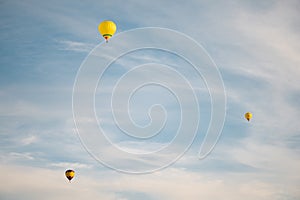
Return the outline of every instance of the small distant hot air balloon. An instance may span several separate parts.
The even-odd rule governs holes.
[[[101,35],[105,38],[105,39],[107,43],[109,39],[113,36],[116,31],[117,27],[116,29],[116,24],[112,21],[106,21],[108,20],[101,22],[98,27],[98,29]]]
[[[75,171],[70,169],[68,170],[66,170],[65,175],[69,181],[70,183],[71,181],[75,175]]]
[[[252,117],[252,113],[248,112],[246,114],[245,112],[245,117],[249,122]]]

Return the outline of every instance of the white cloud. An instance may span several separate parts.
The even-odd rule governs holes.
[[[2,163],[6,163],[23,162],[31,161],[35,160],[34,154],[30,152],[21,152],[23,153],[15,152],[10,152],[8,153],[2,153],[0,157],[1,157],[1,161]]]
[[[300,50],[299,42],[300,40],[299,33],[294,26],[298,24],[297,20],[298,12],[293,5],[292,1],[290,2],[285,2],[277,1],[275,5],[272,8],[260,13],[254,12],[240,12],[235,21],[237,29],[244,37],[244,44],[248,46],[245,50],[250,53],[251,58],[256,59],[248,70],[252,70],[252,73],[259,75],[263,74],[275,86],[280,89],[287,87],[295,87],[299,89],[297,82],[294,78],[295,76],[299,76],[300,72],[295,66],[300,64],[299,54]],[[284,79],[277,77],[285,77]],[[260,61],[259,64],[255,62]]]
[[[300,181],[300,176],[297,176],[297,172],[300,167],[300,160],[298,154],[300,150],[292,149],[287,146],[283,146],[280,140],[273,144],[262,142],[264,141],[259,141],[254,137],[250,137],[245,139],[244,139],[238,147],[232,147],[229,151],[233,158],[240,162],[264,171],[269,172],[277,176],[282,177],[294,179]]]
[[[29,145],[38,141],[38,137],[35,135],[31,135],[27,137],[26,137],[22,139],[21,138],[21,143],[24,145]]]
[[[132,194],[140,194],[151,199],[168,199],[172,200],[187,199],[195,200],[200,199],[230,199],[235,200],[246,199],[261,199],[265,200],[272,199],[280,199],[280,195],[284,195],[291,199],[299,197],[299,191],[291,189],[283,191],[284,186],[271,182],[260,180],[257,175],[251,174],[237,174],[218,175],[190,172],[180,169],[170,168],[153,174],[143,175],[131,175],[117,174],[113,172],[84,172],[82,169],[77,171],[76,175],[71,184],[64,178],[64,171],[44,169],[40,168],[8,166],[0,166],[0,175],[7,181],[1,185],[0,189],[2,198],[18,198],[22,196],[22,199],[73,199],[75,200],[84,198],[95,199],[101,198],[110,200],[129,199],[133,199]],[[47,191],[55,191],[50,193]]]
[[[87,52],[87,53],[91,51],[95,46],[96,45],[80,42],[65,40],[61,40],[63,41],[58,41],[59,45],[61,46],[60,49],[61,50],[72,51],[83,52]]]
[[[107,192],[103,191],[101,185],[103,185],[92,178],[94,177],[88,177],[80,176],[80,172],[77,173],[72,183],[68,182],[64,175],[64,170],[52,170],[40,168],[26,167],[7,165],[2,165],[0,168],[0,173],[2,178],[7,181],[1,183],[0,195],[1,199],[43,199],[47,200],[54,199],[60,200],[69,199],[77,200],[82,199],[99,199],[116,200],[115,195]]]
[[[54,163],[50,164],[50,166],[62,168],[66,168],[79,169],[91,169],[92,167],[92,165],[84,164],[85,163],[67,162],[60,162],[58,163]]]
[[[160,149],[164,148],[168,146],[168,144],[161,143],[147,142],[139,142],[127,141],[123,141],[116,144],[116,145],[124,151],[129,152],[127,153],[142,154],[158,151]]]

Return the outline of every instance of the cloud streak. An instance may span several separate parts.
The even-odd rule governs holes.
[[[65,40],[61,40],[63,41],[58,41],[58,44],[63,47],[61,47],[61,50],[71,51],[80,52],[84,52],[89,53],[94,47],[94,45],[86,43],[73,41]]]

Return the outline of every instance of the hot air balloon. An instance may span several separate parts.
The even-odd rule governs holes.
[[[70,169],[68,170],[66,170],[65,175],[69,181],[70,183],[71,181],[75,175],[75,171]]]
[[[98,27],[98,29],[101,35],[105,38],[106,42],[108,42],[108,41],[114,34],[116,30],[116,24],[112,21],[106,21],[108,20],[101,22]]]
[[[252,113],[248,112],[246,114],[245,112],[245,117],[249,122],[252,117]]]

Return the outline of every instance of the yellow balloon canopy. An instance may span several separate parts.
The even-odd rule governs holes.
[[[71,181],[75,175],[75,171],[70,169],[68,170],[66,170],[65,175],[69,181],[70,183]]]
[[[107,43],[109,39],[113,36],[116,31],[117,27],[116,29],[116,24],[112,21],[106,21],[108,20],[101,22],[98,27],[98,29],[101,35],[105,38],[105,39]]]
[[[252,113],[248,112],[246,114],[245,112],[245,117],[249,122],[252,117]]]

